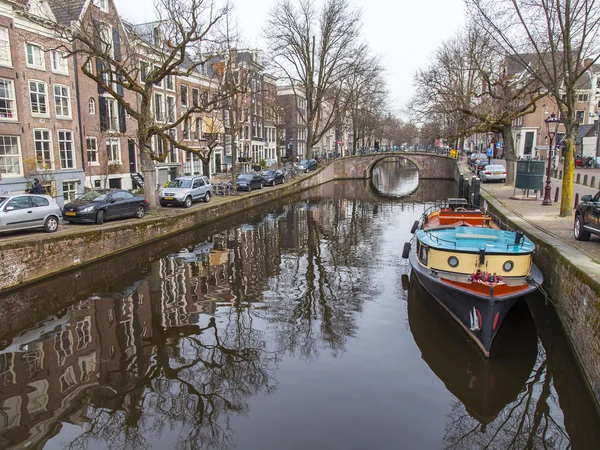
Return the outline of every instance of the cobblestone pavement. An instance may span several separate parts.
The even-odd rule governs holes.
[[[531,199],[521,200],[512,199],[511,197],[523,197],[522,190],[507,186],[503,183],[482,183],[481,190],[496,198],[503,206],[535,227],[556,239],[579,250],[600,265],[600,237],[594,236],[588,241],[576,241],[573,235],[573,216],[565,217],[559,217],[560,201],[548,206],[542,206],[542,198],[531,195]],[[594,194],[599,190],[590,187],[574,184],[574,195],[578,192],[580,197],[586,194]],[[459,165],[460,170],[467,178],[474,175],[464,160],[460,160]],[[562,187],[562,180],[552,178],[552,200],[554,197],[556,187]],[[593,171],[600,175],[600,169],[583,169],[581,170]]]

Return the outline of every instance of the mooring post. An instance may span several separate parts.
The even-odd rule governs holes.
[[[557,203],[558,202],[559,194],[559,187],[556,187],[556,189],[554,199],[554,203]]]
[[[464,198],[464,188],[463,184],[464,180],[464,176],[461,172],[459,175],[458,192],[458,198]]]
[[[574,208],[577,208],[577,206],[579,203],[579,195],[577,192],[575,195],[574,206]]]
[[[470,190],[469,179],[467,178],[466,177],[463,181],[463,197],[461,198],[464,198],[468,201],[466,202],[470,202]]]
[[[474,176],[472,179],[471,188],[472,186],[472,200],[471,204],[475,207],[479,207],[480,205],[480,180],[479,178]]]

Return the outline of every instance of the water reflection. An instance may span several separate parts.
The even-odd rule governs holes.
[[[388,197],[397,198],[406,196],[414,192],[417,188],[419,184],[419,176],[417,167],[407,159],[395,157],[396,158],[384,160],[376,165],[372,171],[372,183],[376,191],[383,196]]]
[[[27,316],[29,306],[45,301],[49,309],[43,321],[20,327],[3,338],[0,353],[0,449],[28,447],[35,448],[263,448],[271,435],[281,448],[303,448],[333,441],[336,447],[358,448],[367,444],[350,435],[359,411],[367,411],[359,420],[380,437],[369,441],[372,448],[393,448],[398,440],[397,422],[417,429],[418,413],[431,417],[426,431],[414,438],[421,448],[434,435],[449,448],[479,447],[487,442],[528,444],[523,436],[533,436],[536,447],[542,441],[550,448],[562,448],[571,442],[562,424],[577,422],[577,407],[561,411],[548,367],[552,361],[536,338],[530,315],[522,317],[507,347],[510,354],[488,363],[445,331],[450,322],[432,312],[418,290],[410,288],[407,311],[400,279],[409,269],[398,250],[409,235],[410,225],[426,206],[415,202],[377,202],[347,197],[348,192],[359,192],[361,184],[328,184],[291,202],[277,205],[257,216],[176,237],[125,257],[15,293],[0,300],[15,313],[13,323]],[[421,390],[422,379],[436,384],[438,376],[456,401]],[[279,421],[277,431],[270,424],[292,415],[296,411],[310,411],[311,418],[326,426],[309,426],[309,419]],[[418,196],[431,192],[440,199],[448,189],[444,184],[437,190],[424,186]],[[323,371],[328,375],[307,387],[299,383]],[[422,398],[407,405],[394,396],[416,394]],[[288,439],[290,429],[312,442]],[[65,297],[76,301],[66,310],[58,307]],[[449,411],[440,423],[434,420],[437,411]],[[239,417],[253,418],[252,426],[244,427]],[[596,420],[589,420],[576,431],[595,426]],[[335,417],[324,411],[339,404]],[[401,322],[408,320],[410,331]]]

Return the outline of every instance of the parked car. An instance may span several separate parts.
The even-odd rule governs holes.
[[[303,159],[298,163],[296,164],[296,168],[303,172],[307,173],[308,172],[312,170],[316,170],[317,168],[317,161],[314,159]]]
[[[482,182],[493,181],[497,181],[506,182],[506,170],[504,166],[500,165],[487,165],[481,170],[480,170],[478,175]]]
[[[14,231],[41,228],[46,232],[54,232],[58,229],[59,221],[61,214],[60,208],[54,199],[50,196],[37,194],[0,194],[0,232]]]
[[[574,236],[576,240],[583,241],[589,240],[592,233],[600,237],[600,191],[593,196],[591,195],[585,195],[581,198],[581,202],[577,206],[574,219]]]
[[[486,164],[487,162],[487,155],[484,153],[475,153],[477,152],[470,154],[468,161],[469,166],[474,170],[476,162],[478,163],[484,159]]]
[[[63,219],[71,223],[92,223],[101,224],[106,220],[125,217],[132,217],[143,218],[150,205],[143,196],[137,196],[126,190],[120,190],[102,189],[90,191],[80,196],[71,202],[67,203],[63,208]]]
[[[243,190],[251,191],[254,188],[262,189],[264,182],[264,180],[260,174],[252,173],[241,173],[236,180],[236,188],[238,191]]]
[[[176,178],[169,183],[167,187],[162,190],[159,195],[159,202],[161,206],[178,205],[182,205],[187,208],[192,207],[192,202],[202,200],[208,204],[213,194],[213,188],[209,179],[205,176],[187,176]]]
[[[265,170],[261,172],[261,176],[263,177],[265,186],[270,186],[268,185],[274,186],[278,184],[284,184],[284,177],[283,173],[279,170]]]

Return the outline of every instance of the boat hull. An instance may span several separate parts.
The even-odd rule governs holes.
[[[415,238],[412,242],[409,261],[418,280],[421,284],[431,295],[458,323],[473,340],[482,351],[486,357],[489,357],[492,343],[505,317],[519,298],[537,289],[536,283],[543,280],[538,268],[532,265],[531,282],[526,282],[522,285],[507,287],[492,287],[477,283],[459,282],[455,280],[449,280],[420,264],[417,257]]]

